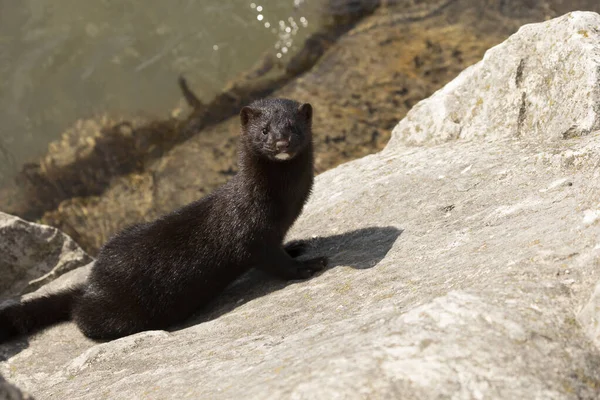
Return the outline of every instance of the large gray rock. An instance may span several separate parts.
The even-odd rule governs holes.
[[[478,134],[468,139],[421,147],[406,147],[399,133],[383,152],[341,166],[318,177],[314,193],[290,237],[313,238],[310,255],[328,254],[332,267],[313,280],[284,285],[254,273],[241,280],[191,322],[170,331],[145,332],[101,345],[85,339],[71,322],[53,327],[29,339],[28,347],[16,354],[24,339],[0,347],[0,353],[15,354],[0,365],[0,373],[38,398],[99,399],[166,398],[255,399],[596,399],[600,397],[600,353],[588,334],[595,331],[585,321],[598,320],[595,308],[577,315],[590,298],[600,277],[600,131],[591,131],[586,135],[557,135],[558,128],[543,138],[538,124],[523,124],[517,141],[517,126],[498,128],[497,118],[487,125],[480,121]],[[527,65],[540,65],[561,55],[564,65],[593,65],[571,90],[577,96],[597,89],[600,41],[595,34],[600,18],[596,13],[574,13],[552,21],[522,29],[507,42],[532,45]],[[475,87],[454,98],[463,103],[481,93],[483,102],[502,103],[499,92]],[[556,102],[528,110],[532,122],[562,111],[562,103]],[[505,85],[506,70],[499,62],[486,70],[486,85]],[[400,125],[406,128],[431,120],[422,110]],[[524,76],[519,90],[537,94],[538,81]],[[426,133],[433,142],[447,138],[431,124]],[[500,46],[494,52],[508,60],[516,47]],[[568,122],[586,130],[596,126],[582,117]],[[74,272],[53,283],[63,285],[83,278]],[[447,93],[465,78],[461,77],[435,96]],[[471,122],[463,118],[463,129],[467,133]],[[504,107],[508,120],[514,111]]]
[[[87,264],[92,260],[71,238],[53,227],[31,223],[17,217],[0,212],[0,301],[4,298],[33,291],[68,271]]]
[[[398,141],[411,144],[438,143],[449,139],[484,137],[492,139],[507,138],[526,138],[543,141],[586,135],[600,128],[600,72],[598,68],[600,31],[596,14],[575,12],[547,23],[526,25],[506,41],[487,51],[482,61],[466,69],[454,80],[429,98],[414,107],[393,131],[392,144]]]

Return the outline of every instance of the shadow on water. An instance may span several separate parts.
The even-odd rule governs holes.
[[[328,270],[339,266],[349,266],[356,269],[368,269],[377,265],[387,254],[403,231],[394,227],[369,227],[327,237],[317,237],[305,241],[308,245],[308,251],[298,259],[310,258],[323,255],[329,258]],[[259,270],[252,270],[232,284],[213,302],[195,316],[170,331],[176,331],[215,319],[252,300],[284,288],[297,281],[281,281]],[[319,279],[318,275],[312,279]]]

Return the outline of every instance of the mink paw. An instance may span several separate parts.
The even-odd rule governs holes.
[[[319,257],[311,259],[302,262],[302,266],[298,270],[299,275],[302,279],[306,279],[312,277],[315,273],[324,270],[328,263],[327,257]]]

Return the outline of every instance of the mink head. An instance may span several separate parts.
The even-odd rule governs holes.
[[[249,106],[243,108],[240,114],[243,140],[249,149],[256,154],[275,161],[283,161],[290,160],[305,149],[312,139],[311,129],[312,117],[312,107],[309,103],[302,104],[288,99],[262,99],[254,102]]]

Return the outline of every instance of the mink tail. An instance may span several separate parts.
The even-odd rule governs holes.
[[[15,337],[32,333],[41,329],[59,322],[70,320],[73,306],[77,300],[83,293],[85,288],[83,284],[71,288],[26,301],[10,301],[0,306],[0,343],[5,342]]]

